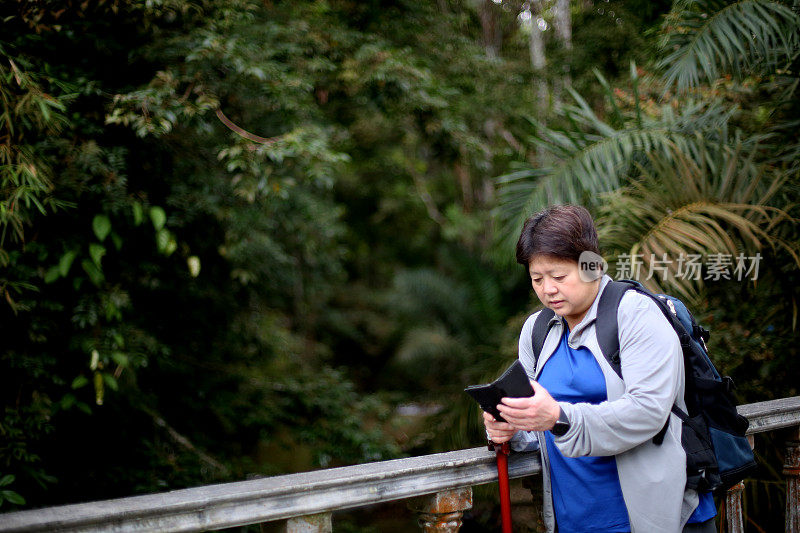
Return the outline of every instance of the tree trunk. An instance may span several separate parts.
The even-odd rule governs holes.
[[[569,0],[556,0],[556,11],[555,30],[557,36],[566,50],[571,51],[572,49],[572,36],[571,17],[570,4]]]
[[[545,74],[545,69],[547,64],[545,52],[545,46],[543,33],[538,26],[538,20],[543,16],[543,0],[532,0],[530,4],[531,14],[531,24],[529,44],[531,62],[534,73],[534,83],[537,99],[540,105],[539,110],[539,119],[543,121],[548,105],[548,89]]]
[[[479,18],[482,26],[483,42],[487,56],[496,58],[499,54],[502,37],[500,26],[499,15],[497,12],[498,7],[490,0],[481,0],[478,9]]]
[[[556,35],[566,53],[565,56],[568,59],[559,67],[563,74],[554,81],[554,102],[556,107],[560,107],[561,101],[562,90],[571,86],[570,64],[572,45],[572,33],[570,3],[569,0],[556,0],[555,19],[555,29]]]
[[[538,26],[538,20],[542,15],[543,10],[541,0],[533,0],[530,5],[531,13],[531,24],[530,40],[529,44],[532,68],[537,72],[543,71],[546,65],[546,60],[543,35]]]

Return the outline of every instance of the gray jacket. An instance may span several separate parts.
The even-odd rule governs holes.
[[[555,438],[555,444],[566,457],[615,455],[623,497],[628,511],[632,533],[679,533],[700,500],[695,491],[686,490],[685,453],[681,444],[681,420],[671,413],[673,403],[685,410],[683,358],[679,342],[673,330],[654,302],[644,295],[629,290],[623,297],[618,310],[621,368],[624,381],[619,378],[601,353],[595,334],[595,322],[599,297],[611,277],[603,276],[597,297],[583,319],[569,334],[568,342],[571,348],[586,347],[594,355],[605,377],[608,400],[597,405],[559,402],[572,427],[562,436]],[[563,331],[563,321],[556,316],[535,368],[531,342],[531,332],[537,313],[528,318],[522,330],[519,342],[519,358],[531,378],[536,379],[544,364],[557,348]],[[547,454],[543,432],[518,432],[512,440],[512,448],[518,451],[540,447],[542,456],[544,489],[544,521],[549,532],[555,531],[555,524]],[[662,445],[655,445],[651,439],[664,425],[667,417],[672,417]]]

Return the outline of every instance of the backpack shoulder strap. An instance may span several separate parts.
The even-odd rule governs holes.
[[[597,316],[595,324],[597,340],[603,355],[617,375],[622,378],[621,368],[617,312],[623,295],[629,290],[636,288],[635,282],[623,281],[612,281],[606,284],[598,304]]]
[[[598,304],[598,309],[595,327],[597,339],[603,354],[619,377],[622,378],[617,314],[621,299],[628,290],[635,290],[651,298],[665,315],[674,330],[676,322],[670,315],[665,303],[648,291],[638,282],[630,280],[610,281],[606,286]],[[654,444],[658,445],[662,444],[669,425],[669,416],[665,424],[652,440]],[[673,406],[672,411],[679,416],[677,407]]]
[[[539,356],[543,348],[545,340],[551,327],[550,321],[556,315],[550,308],[544,308],[535,319],[532,331],[532,346],[534,357],[534,362],[538,361]]]

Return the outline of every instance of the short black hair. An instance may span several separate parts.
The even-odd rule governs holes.
[[[572,261],[577,263],[582,252],[589,251],[600,254],[596,227],[590,214],[584,207],[575,205],[557,205],[549,207],[527,219],[524,224],[517,243],[516,254],[517,262],[527,267],[533,257],[540,255],[551,256]]]

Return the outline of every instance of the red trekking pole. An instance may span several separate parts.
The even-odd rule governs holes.
[[[508,456],[510,453],[510,446],[509,442],[498,444],[491,442],[489,446],[496,452],[501,511],[502,533],[512,533],[511,509],[509,480],[508,469]]]

